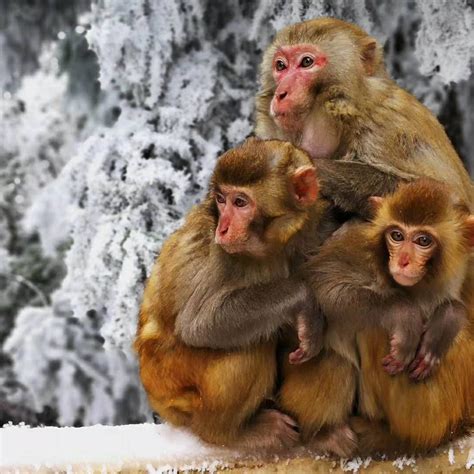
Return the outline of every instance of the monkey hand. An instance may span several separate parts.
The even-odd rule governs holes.
[[[398,333],[394,333],[391,338],[390,343],[390,353],[382,359],[382,364],[386,372],[391,375],[395,375],[403,371],[410,363],[413,359],[416,351],[416,345],[410,343]]]
[[[444,355],[448,350],[459,331],[463,327],[467,320],[466,309],[463,303],[456,301],[447,301],[438,307],[427,323],[418,352],[415,358],[408,368],[409,376],[413,381],[419,382],[424,380],[430,376],[436,369]]]
[[[422,347],[413,361],[410,365],[408,369],[410,379],[414,381],[419,382],[424,380],[432,374],[435,369],[440,363],[440,358],[431,351],[425,352]]]
[[[307,316],[301,314],[296,317],[297,334],[299,341],[299,347],[294,351],[289,354],[289,360],[290,364],[300,364],[305,362],[318,355],[322,348],[323,340],[322,328],[312,322]]]

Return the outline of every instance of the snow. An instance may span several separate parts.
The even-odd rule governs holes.
[[[0,430],[0,469],[3,473],[8,468],[46,467],[51,469],[69,466],[85,470],[89,467],[99,468],[103,465],[107,465],[107,470],[131,468],[148,464],[150,472],[162,472],[173,469],[197,469],[213,467],[224,467],[242,455],[230,450],[207,445],[185,430],[174,428],[168,425],[140,424],[142,425],[125,425],[117,427],[96,425],[85,428],[59,428],[53,427],[33,428],[17,426],[7,426]]]
[[[451,446],[448,451],[448,461],[450,465],[453,465],[455,462],[454,450]]]
[[[403,470],[407,467],[415,468],[416,464],[416,460],[414,457],[410,457],[405,455],[396,459],[392,464],[399,470]]]
[[[421,73],[430,74],[437,70],[439,75],[445,83],[462,79],[469,79],[471,72],[470,62],[465,57],[474,51],[474,36],[473,32],[474,22],[472,10],[466,9],[462,2],[445,0],[425,0],[419,3],[419,7],[425,20],[418,32],[416,42],[417,52]],[[436,42],[437,47],[432,49],[431,54],[425,54],[429,47]],[[449,15],[444,11],[443,7],[449,7]]]
[[[30,472],[41,468],[72,472],[116,472],[121,470],[157,473],[193,470],[210,472],[235,466],[256,466],[277,461],[286,472],[297,472],[298,468],[304,466],[306,471],[331,472],[337,468],[344,472],[362,472],[367,468],[374,472],[393,472],[393,468],[401,471],[416,472],[432,472],[435,466],[437,471],[474,468],[474,448],[464,454],[464,447],[473,445],[473,439],[467,439],[453,443],[448,449],[449,454],[446,459],[446,447],[425,457],[416,458],[404,456],[393,461],[358,458],[337,460],[313,453],[303,448],[296,448],[289,452],[264,456],[261,452],[243,452],[206,444],[186,429],[173,427],[167,424],[148,424],[113,426],[97,425],[79,428],[61,428],[51,427],[31,428],[27,426],[7,424],[0,428],[0,472],[5,473]],[[454,462],[454,452],[459,458],[458,462]],[[281,471],[275,467],[274,472]]]
[[[372,461],[371,456],[364,459],[357,457],[353,459],[341,459],[340,464],[340,468],[345,472],[358,472],[361,468],[364,469],[368,467]]]
[[[466,469],[473,469],[474,467],[474,448],[471,448],[468,453],[468,457],[465,465]]]

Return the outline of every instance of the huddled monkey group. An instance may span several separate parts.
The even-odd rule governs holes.
[[[335,19],[323,18],[300,23],[281,30],[265,53],[261,68],[261,88],[257,96],[255,136],[218,158],[206,198],[190,211],[183,226],[166,240],[145,288],[135,345],[139,359],[141,378],[151,406],[166,422],[189,428],[207,442],[244,449],[275,451],[301,444],[320,452],[343,456],[425,452],[469,430],[474,423],[474,270],[471,257],[474,245],[473,184],[438,120],[419,102],[387,76],[380,44],[357,26]]]

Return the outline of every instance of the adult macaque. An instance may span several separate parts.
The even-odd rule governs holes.
[[[408,369],[410,378],[419,382],[428,377],[451,346],[460,329],[466,322],[466,310],[461,299],[461,291],[474,245],[474,218],[463,205],[458,205],[446,186],[433,180],[421,179],[401,186],[394,194],[383,198],[372,198],[372,204],[379,208],[373,221],[349,225],[327,241],[319,253],[308,262],[309,272],[318,303],[327,320],[328,329],[325,344],[347,356],[348,347],[355,347],[357,332],[367,327],[383,327],[388,331],[390,338],[390,353],[382,359],[385,370],[392,375]],[[359,364],[354,351],[354,366]]]
[[[472,185],[468,175],[439,122],[422,104],[388,78],[383,62],[382,50],[375,40],[355,25],[331,18],[322,18],[297,24],[281,30],[265,53],[261,68],[261,90],[257,97],[257,112],[256,135],[262,138],[277,138],[291,142],[307,151],[315,161],[321,186],[321,194],[331,199],[342,209],[366,216],[370,215],[369,197],[374,195],[382,196],[395,190],[397,182],[425,176],[447,182],[460,193],[460,197],[471,205],[473,196]]]
[[[382,50],[375,40],[358,27],[336,19],[322,18],[297,24],[281,30],[264,55],[261,71],[261,90],[257,98],[256,136],[288,140],[306,150],[312,157],[317,168],[321,194],[346,211],[368,218],[372,212],[368,197],[374,195],[383,196],[394,191],[400,181],[409,181],[419,177],[430,177],[446,183],[472,211],[473,187],[468,175],[439,122],[420,102],[389,79],[383,64]],[[347,346],[345,358],[333,353],[296,366],[284,365],[280,397],[285,408],[300,422],[303,435],[322,433],[329,427],[343,426],[354,405],[353,379],[359,378],[358,409],[366,418],[353,426],[366,450],[384,450],[388,445],[416,450],[428,449],[451,437],[474,418],[474,300],[474,271],[469,267],[461,298],[467,308],[469,322],[460,332],[440,367],[426,383],[414,384],[407,376],[390,377],[379,363],[389,350],[386,330],[375,328],[361,332],[357,338],[361,372],[357,374],[352,363],[353,349]]]
[[[314,305],[314,297],[308,285],[292,270],[297,267],[299,250],[303,245],[300,235],[305,228],[313,235],[320,206],[316,204],[318,188],[315,170],[308,155],[289,144],[251,139],[242,146],[224,154],[217,163],[207,199],[190,212],[184,225],[166,241],[145,290],[135,346],[139,354],[140,374],[152,407],[162,418],[176,425],[189,427],[207,442],[252,449],[277,449],[292,446],[298,439],[294,421],[280,411],[261,408],[265,398],[272,396],[276,375],[276,340],[279,327],[297,325],[301,343],[291,362],[301,362],[318,353],[321,347],[323,326]]]

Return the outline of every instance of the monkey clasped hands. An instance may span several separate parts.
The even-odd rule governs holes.
[[[375,325],[385,328],[390,335],[390,352],[383,360],[384,369],[392,376],[408,368],[410,378],[419,382],[427,377],[450,347],[455,337],[467,320],[466,310],[461,299],[461,290],[466,274],[474,241],[474,218],[466,207],[457,202],[447,186],[430,179],[422,179],[400,186],[395,193],[384,198],[376,197],[371,199],[373,206],[377,208],[376,215],[372,222],[348,224],[344,231],[331,237],[316,256],[308,264],[317,300],[328,322],[328,342],[336,351],[350,339],[355,340],[356,331]]]

